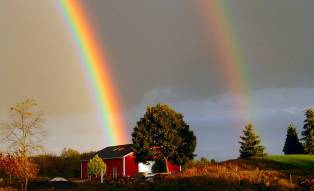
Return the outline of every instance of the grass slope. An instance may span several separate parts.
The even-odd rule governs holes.
[[[234,164],[236,164],[245,168],[251,169],[258,168],[268,170],[275,170],[283,173],[287,175],[288,177],[291,173],[291,175],[295,175],[301,177],[305,177],[314,178],[314,155],[272,155],[261,158],[240,159],[230,160],[225,162],[230,162]]]
[[[314,171],[314,155],[273,155],[265,157],[265,159],[278,163],[279,163],[297,168],[302,169],[307,169],[309,170],[313,169]]]

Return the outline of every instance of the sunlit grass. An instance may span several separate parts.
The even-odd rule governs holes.
[[[290,165],[298,168],[305,169],[314,169],[314,155],[271,155],[264,158],[279,163]]]

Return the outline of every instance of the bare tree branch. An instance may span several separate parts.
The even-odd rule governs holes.
[[[41,137],[45,136],[45,131],[43,127],[43,112],[36,112],[32,110],[38,104],[34,101],[36,100],[28,99],[23,102],[19,103],[14,106],[10,108],[12,112],[11,121],[2,124],[0,128],[4,131],[2,140],[10,145],[13,150],[21,155],[27,156],[42,147],[42,142]]]

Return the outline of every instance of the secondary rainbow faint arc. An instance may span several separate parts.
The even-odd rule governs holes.
[[[251,100],[249,99],[250,87],[250,78],[248,72],[248,67],[245,62],[244,58],[236,38],[234,33],[230,16],[228,15],[227,6],[224,0],[197,0],[198,5],[201,11],[202,17],[206,18],[205,19],[205,27],[209,35],[208,38],[211,39],[212,44],[210,45],[215,47],[214,49],[219,65],[223,78],[223,84],[227,87],[228,91],[232,94],[234,98],[233,103],[234,108],[237,112],[237,120],[243,122],[243,121],[248,122],[249,118],[251,117],[249,112],[251,107]]]
[[[101,123],[104,133],[104,143],[114,145],[126,143],[128,140],[122,114],[122,112],[117,94],[109,71],[108,60],[105,54],[105,50],[101,47],[96,38],[96,33],[89,22],[87,15],[81,3],[77,0],[58,0],[57,5],[64,19],[68,29],[70,30],[72,40],[78,51],[81,58],[82,66],[88,81],[89,88],[99,111]]]

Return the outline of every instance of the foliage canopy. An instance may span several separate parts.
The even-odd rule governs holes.
[[[12,112],[12,119],[7,122],[2,124],[4,132],[4,138],[6,142],[10,144],[10,148],[12,148],[14,152],[27,158],[33,151],[38,151],[38,149],[42,148],[42,138],[45,133],[42,125],[43,123],[43,116],[42,112],[38,112],[33,110],[33,108],[38,105],[35,100],[31,99],[26,100],[10,108]]]
[[[147,107],[147,110],[143,117],[138,121],[133,133],[132,132],[133,149],[135,152],[137,162],[143,162],[145,163],[149,161],[164,161],[167,172],[168,168],[167,162],[171,162],[178,165],[183,165],[188,161],[193,159],[196,142],[196,138],[185,121],[183,119],[183,115],[177,112],[172,109],[167,105],[162,104],[158,104],[153,107]]]
[[[27,190],[28,180],[32,177],[38,174],[38,167],[29,157],[33,151],[37,151],[42,147],[41,143],[41,139],[45,132],[42,125],[43,123],[43,113],[34,111],[33,108],[38,105],[35,100],[31,99],[26,99],[25,101],[18,103],[14,106],[9,109],[12,111],[12,118],[7,122],[2,124],[1,130],[4,130],[4,139],[6,143],[10,144],[10,147],[15,154],[9,157],[10,161],[10,167],[12,167],[9,174],[13,173],[14,176],[24,179],[24,190]]]
[[[61,157],[65,158],[76,157],[80,157],[80,155],[79,151],[76,150],[71,148],[64,148],[61,153]]]
[[[97,155],[96,155],[91,159],[89,161],[87,171],[89,175],[93,175],[97,177],[97,176],[101,174],[102,170],[105,174],[106,170],[106,165],[104,161]]]

